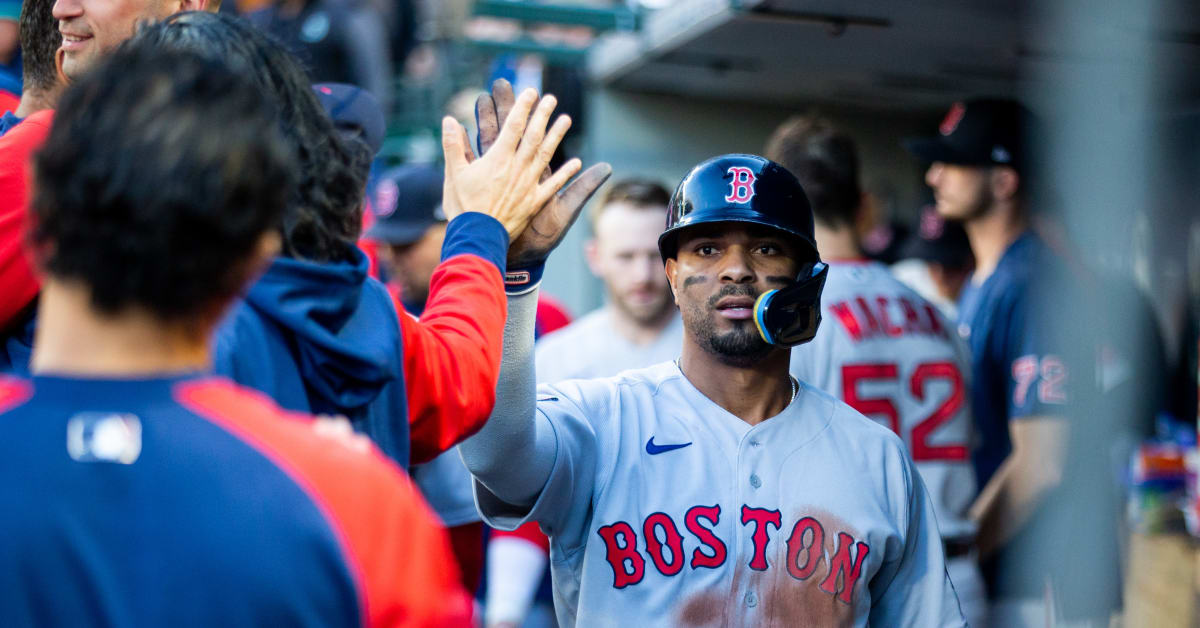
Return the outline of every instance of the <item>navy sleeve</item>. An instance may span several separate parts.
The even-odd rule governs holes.
[[[456,255],[469,254],[478,256],[494,264],[503,278],[506,268],[506,260],[509,241],[507,231],[500,222],[490,216],[476,212],[465,212],[451,220],[448,224],[442,249],[442,262]]]
[[[1006,350],[1002,353],[1004,360],[1000,366],[1007,371],[1007,401],[1010,420],[1045,415],[1062,415],[1069,400],[1070,371],[1065,351],[1061,344],[1059,335],[1054,330],[1055,317],[1064,315],[1054,311],[1045,300],[1032,298],[1030,291],[1026,291],[1009,311],[1004,333]]]

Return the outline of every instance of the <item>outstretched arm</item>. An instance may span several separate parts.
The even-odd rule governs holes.
[[[537,295],[537,287],[526,292],[508,297],[508,319],[505,325],[504,346],[496,395],[495,409],[482,429],[458,447],[468,469],[496,497],[509,504],[527,506],[532,504],[549,477],[557,447],[555,433],[548,420],[537,412],[533,360],[534,329]]]
[[[505,268],[505,252],[511,238],[518,237],[544,208],[555,204],[551,199],[579,168],[579,160],[571,160],[556,172],[546,176],[547,164],[569,126],[570,120],[564,115],[549,124],[556,102],[552,95],[539,99],[533,90],[527,90],[513,101],[513,114],[494,129],[487,152],[476,159],[469,146],[462,126],[449,117],[443,121],[443,148],[446,161],[443,208],[450,220],[441,264],[434,276],[426,311],[420,323],[401,313],[413,461],[423,463],[478,430],[491,409],[500,353],[500,332],[506,310],[500,285]]]
[[[548,419],[536,410],[536,401],[533,350],[538,285],[546,258],[561,241],[588,199],[611,174],[611,166],[601,163],[591,168],[547,201],[515,237],[509,249],[506,288],[509,295],[499,382],[496,389],[495,411],[478,434],[459,445],[460,453],[469,470],[494,496],[507,503],[518,506],[531,506],[548,480],[556,458],[558,446],[556,434]],[[515,117],[528,115],[506,81],[496,81],[492,94],[481,97],[477,103],[480,133],[480,149],[486,157],[503,144],[504,130]],[[549,183],[555,176],[544,170],[540,179]]]
[[[429,461],[479,429],[492,410],[499,371],[503,332],[507,309],[503,280],[508,239],[500,223],[465,214],[450,222],[442,252],[443,261],[433,273],[426,307],[419,321],[405,311],[397,300],[404,355],[404,369],[410,426],[411,460],[416,464]]]

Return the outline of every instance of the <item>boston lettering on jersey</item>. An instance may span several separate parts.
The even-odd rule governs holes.
[[[906,297],[860,296],[837,302],[828,307],[855,342],[881,336],[898,337],[908,334],[920,334],[948,338],[948,333],[932,305],[925,303],[919,307]]]
[[[819,589],[849,605],[870,547],[844,531],[830,529],[814,516],[803,516],[793,523],[786,541],[786,572],[795,579],[801,582],[820,575]],[[684,550],[684,539],[679,527],[670,515],[659,511],[647,516],[641,527],[645,552],[656,569],[664,576],[676,576],[687,565],[691,570],[721,567],[726,563],[729,551],[727,544],[713,532],[720,520],[721,506],[692,506],[684,515],[684,527],[699,543],[688,560]],[[627,522],[619,521],[596,529],[606,547],[606,558],[613,570],[615,589],[639,584],[645,575],[646,561],[638,547],[638,532]],[[760,572],[768,569],[767,550],[770,541],[769,528],[781,529],[783,523],[780,511],[741,505],[740,521],[743,526],[750,526],[753,551],[746,567]],[[827,547],[827,539],[834,547]]]

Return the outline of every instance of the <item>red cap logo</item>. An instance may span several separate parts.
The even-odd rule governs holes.
[[[392,178],[386,178],[379,183],[376,189],[376,195],[374,209],[377,216],[382,217],[390,216],[396,209],[400,192],[398,186]]]
[[[926,240],[934,240],[942,236],[945,226],[944,219],[934,209],[928,208],[921,213],[919,231],[920,237]]]
[[[939,132],[944,136],[948,136],[954,132],[964,116],[966,109],[964,103],[958,102],[953,104],[949,111],[939,126]]]

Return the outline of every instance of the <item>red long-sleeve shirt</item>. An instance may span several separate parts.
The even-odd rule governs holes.
[[[31,199],[32,183],[31,157],[43,144],[51,128],[54,112],[49,109],[31,115],[0,138],[0,295],[0,328],[7,326],[37,295],[40,288],[25,246],[25,231],[27,223],[27,206]]]
[[[482,257],[474,255],[457,255],[441,262],[432,276],[429,296],[420,320],[406,312],[397,297],[396,302],[404,348],[404,365],[410,425],[411,461],[414,465],[428,461],[480,429],[490,414],[494,403],[507,310],[501,268]]]

